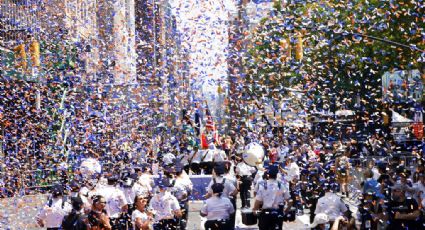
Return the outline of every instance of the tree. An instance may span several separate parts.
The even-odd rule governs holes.
[[[252,85],[251,89],[258,96],[269,96],[274,92],[284,92],[283,87],[301,83],[303,88],[319,108],[340,107],[352,107],[356,104],[355,95],[360,94],[363,108],[373,111],[380,109],[381,96],[381,77],[384,72],[399,69],[419,69],[423,74],[424,68],[424,51],[425,46],[422,36],[424,23],[421,17],[423,10],[419,1],[389,1],[367,0],[342,1],[332,0],[330,1],[300,1],[284,5],[277,3],[271,17],[262,20],[254,32],[246,63],[248,70],[247,82]],[[302,35],[304,50],[302,60],[296,60],[293,50]],[[289,47],[280,45],[284,41],[289,41]],[[389,41],[397,42],[406,46],[396,44]]]

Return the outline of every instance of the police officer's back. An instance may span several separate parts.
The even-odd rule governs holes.
[[[206,230],[223,230],[232,229],[230,221],[230,215],[235,212],[233,205],[230,200],[226,197],[222,197],[222,193],[224,189],[224,185],[220,183],[216,183],[211,186],[213,196],[207,199],[201,211],[201,216],[208,218],[204,226]]]
[[[290,197],[288,192],[281,183],[277,181],[278,170],[277,166],[271,165],[273,166],[269,166],[267,173],[268,179],[261,184],[260,184],[255,200],[253,211],[259,211],[260,209],[259,223],[258,225],[260,230],[269,230],[281,229],[282,225],[283,210],[285,202]]]

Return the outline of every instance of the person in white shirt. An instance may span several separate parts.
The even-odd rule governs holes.
[[[173,186],[171,189],[172,194],[178,199],[179,203],[182,213],[182,217],[180,221],[180,228],[182,229],[186,229],[187,222],[189,209],[188,208],[189,196],[192,192],[193,188],[193,185],[190,179],[183,169],[184,169],[184,166],[178,162],[173,168],[172,166],[172,171],[174,179]]]
[[[345,204],[339,196],[332,191],[332,185],[328,183],[325,183],[325,195],[318,200],[314,214],[315,212],[316,216],[319,213],[324,213],[328,215],[329,219],[331,222],[335,221],[337,217],[342,216],[348,210]]]
[[[225,197],[229,198],[230,200],[235,199],[237,193],[237,189],[236,188],[231,181],[228,181],[224,178],[225,168],[224,164],[220,164],[215,166],[214,169],[213,174],[213,178],[210,182],[207,188],[208,193],[206,194],[206,198],[212,197],[213,193],[212,188],[211,186],[216,183],[222,183],[224,186],[224,190],[222,194]]]
[[[213,174],[213,178],[210,182],[207,188],[208,193],[207,193],[205,197],[208,198],[212,196],[213,194],[212,185],[216,183],[218,183],[223,184],[224,188],[222,195],[224,197],[229,198],[229,199],[233,205],[234,209],[236,209],[236,203],[237,189],[234,185],[234,182],[231,180],[227,180],[224,175],[226,171],[226,162],[222,162],[217,164],[214,167]],[[235,213],[233,213],[230,217],[230,223],[233,227],[234,228],[236,218],[235,217]]]
[[[215,163],[227,161],[228,159],[226,154],[225,151],[219,149],[215,149],[215,151],[213,153],[213,162],[215,162]]]
[[[242,208],[249,207],[250,207],[250,205],[249,196],[253,178],[252,179],[252,175],[256,172],[256,168],[247,164],[242,160],[236,165],[235,171],[238,177],[240,182],[239,186],[240,196]]]
[[[193,174],[197,175],[201,174],[200,164],[202,157],[202,150],[198,150],[200,149],[196,146],[194,146],[192,150],[189,151],[188,155],[188,159],[189,167]]]
[[[289,157],[286,159],[285,168],[286,169],[282,169],[286,175],[285,177],[286,181],[296,183],[299,179],[300,175],[300,171],[299,167],[295,161],[294,163],[294,159],[293,157]]]
[[[221,195],[224,189],[224,185],[220,183],[216,183],[212,185],[212,191],[213,195],[205,201],[205,203],[200,212],[200,215],[207,218],[207,220],[204,225],[206,230],[224,230],[233,229],[230,222],[230,215],[235,212],[233,205],[229,199]]]
[[[54,229],[59,229],[62,223],[63,218],[72,211],[72,206],[65,196],[63,196],[64,190],[61,185],[55,185],[52,189],[51,197],[49,198],[47,203],[38,214],[36,217],[37,222],[40,227],[42,227],[53,230]]]
[[[115,229],[118,229],[124,225],[125,225],[121,219],[123,213],[127,213],[128,207],[126,199],[124,193],[115,185],[118,181],[118,177],[114,175],[108,176],[108,184],[105,186],[97,190],[96,194],[103,196],[106,201],[106,205],[105,209],[110,219],[112,227]]]
[[[208,174],[206,175],[212,174],[212,172],[214,164],[214,157],[215,153],[217,150],[214,144],[215,143],[210,143],[208,149],[204,150],[203,150],[200,152],[202,156],[201,158],[200,167],[200,168],[204,170],[204,174]]]
[[[143,195],[137,195],[134,201],[135,209],[132,214],[132,218],[133,229],[136,230],[150,230],[152,226],[152,222],[153,218],[151,213],[147,211],[146,207],[149,200],[149,197],[147,197]]]
[[[138,175],[138,179],[136,183],[139,185],[140,185],[138,192],[138,194],[143,193],[147,193],[151,194],[152,190],[152,189],[154,186],[154,181],[152,177],[152,175],[149,170],[150,165],[148,164],[143,164],[140,168],[136,168],[135,170]],[[147,195],[149,194],[144,194]]]
[[[176,197],[171,194],[167,189],[168,188],[173,187],[169,179],[170,178],[163,178],[158,185],[159,193],[155,194],[151,200],[149,204],[149,208],[153,213],[155,217],[154,219],[155,221],[153,228],[155,230],[170,230],[177,229],[179,225],[178,219],[182,217],[182,214],[179,203]]]
[[[256,195],[253,210],[255,213],[261,209],[258,226],[260,230],[277,229],[282,229],[283,215],[292,204],[288,201],[290,197],[289,191],[277,180],[279,170],[277,165],[269,165],[267,171],[267,180],[260,184],[258,191]]]

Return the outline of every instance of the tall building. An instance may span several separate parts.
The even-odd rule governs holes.
[[[57,0],[5,0],[0,2],[0,46],[7,50],[12,50],[16,45],[23,44],[27,47],[28,39],[35,39],[40,41],[42,48],[52,52],[51,47],[56,45],[55,49],[64,49],[60,46],[69,46],[81,63],[78,67],[84,70],[81,74],[84,80],[89,82],[108,83],[121,85],[134,83],[136,78],[135,27],[135,21],[134,0],[115,0],[111,1],[103,0],[69,0],[65,1]],[[52,60],[58,58],[41,54],[42,66],[48,66]]]

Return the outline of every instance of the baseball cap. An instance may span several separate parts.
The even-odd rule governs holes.
[[[173,186],[169,178],[164,177],[164,178],[161,179],[158,183],[158,187],[161,188],[166,188],[171,187]]]

